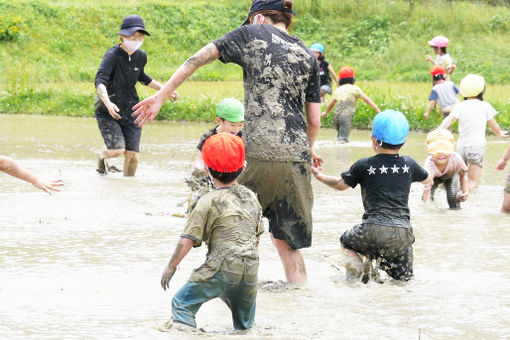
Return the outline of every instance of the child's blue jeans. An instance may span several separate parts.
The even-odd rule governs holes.
[[[224,301],[231,310],[233,323],[236,330],[241,330],[251,328],[254,321],[256,306],[257,282],[256,278],[252,281],[245,281],[242,275],[236,275],[220,271],[209,280],[204,282],[188,282],[177,292],[172,301],[172,310],[174,321],[196,327],[195,316],[202,304],[214,298],[219,297]]]

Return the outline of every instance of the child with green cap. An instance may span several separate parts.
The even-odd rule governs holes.
[[[197,146],[197,150],[201,151],[204,144],[207,139],[212,136],[223,132],[230,133],[242,137],[242,130],[244,122],[244,105],[238,100],[234,98],[226,98],[219,102],[216,107],[216,115],[215,120],[217,124],[214,128],[206,132],[201,138]],[[185,180],[192,191],[188,206],[188,213],[192,211],[198,200],[202,196],[213,189],[213,183],[203,170],[203,162],[201,156],[197,162],[191,176]]]
[[[415,239],[410,221],[408,202],[411,184],[416,181],[431,185],[433,182],[431,176],[409,156],[398,155],[399,150],[406,141],[409,129],[408,121],[402,113],[391,110],[385,110],[374,117],[371,140],[375,156],[361,159],[354,163],[348,171],[342,173],[340,178],[322,174],[318,167],[312,167],[312,171],[318,180],[337,190],[343,190],[360,184],[363,203],[365,210],[362,223],[343,233],[340,239],[343,255],[347,257],[346,266],[348,279],[361,279],[365,284],[370,279],[371,260],[376,260],[378,265],[394,280],[409,281],[413,276],[413,244]],[[378,277],[378,272],[372,272],[372,278]]]

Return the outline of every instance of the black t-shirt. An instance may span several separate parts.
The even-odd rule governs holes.
[[[346,184],[354,188],[357,184],[361,184],[361,193],[365,211],[363,215],[363,222],[389,226],[397,226],[410,227],[410,217],[408,201],[411,183],[416,181],[420,182],[426,179],[428,175],[427,171],[420,166],[410,156],[401,156],[397,154],[377,154],[375,156],[361,159],[354,163],[348,171],[342,173],[341,176]]]
[[[197,148],[200,152],[201,151],[206,140],[210,137],[216,134],[217,134],[217,130],[215,130],[219,127],[217,126],[203,134],[197,146]],[[242,138],[242,131],[239,131],[236,135]]]
[[[243,135],[246,145],[246,153],[248,157],[261,160],[307,162],[311,159],[310,147],[307,135],[307,123],[303,115],[303,109],[306,102],[321,103],[318,61],[300,39],[270,25],[243,25],[213,42],[221,54],[220,60],[225,63],[232,62],[241,66],[244,72],[245,116]]]
[[[330,64],[329,63],[329,62],[324,59],[319,63],[319,69],[320,83],[321,87],[323,85],[327,85],[331,86],[331,77],[328,68]]]
[[[144,67],[147,62],[147,56],[145,52],[141,50],[137,50],[130,57],[118,44],[107,51],[103,57],[99,68],[96,74],[95,83],[96,89],[99,84],[105,85],[110,99],[120,110],[119,114],[123,117],[131,118],[132,108],[139,100],[135,86],[138,81],[147,86],[152,80],[144,71]],[[97,95],[95,103],[96,115],[99,113],[108,114],[108,111]]]

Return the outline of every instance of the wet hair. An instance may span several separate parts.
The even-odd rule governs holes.
[[[354,84],[355,82],[355,78],[353,77],[346,77],[348,78],[343,78],[339,79],[338,84],[339,82],[339,86],[346,84]]]
[[[280,23],[284,23],[287,29],[292,24],[293,14],[285,12],[281,12],[274,10],[261,10],[263,11],[258,11],[251,14],[249,18],[249,22],[253,24],[253,19],[258,13],[268,18],[275,24]],[[286,8],[292,9],[293,4],[291,0],[282,0],[282,6]]]
[[[214,170],[208,167],[209,173],[210,173],[212,177],[225,184],[228,184],[232,182],[239,177],[239,175],[243,172],[244,168],[244,166],[235,171],[236,172],[225,173]]]
[[[436,82],[441,80],[445,80],[445,76],[442,74],[438,74],[434,76],[433,77],[433,82]]]
[[[386,143],[376,139],[377,145],[385,149],[394,150],[399,150],[403,145],[403,143],[398,145],[394,145]]]

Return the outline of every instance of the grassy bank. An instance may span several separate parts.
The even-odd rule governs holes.
[[[11,95],[7,93],[0,97],[0,110],[4,112],[13,113],[21,112],[25,113],[76,116],[93,116],[92,104],[95,96],[93,85],[88,82],[68,82],[66,83],[41,83],[33,91]],[[234,97],[243,100],[243,81],[236,81],[193,81],[185,82],[179,90],[181,97],[179,101],[174,103],[165,103],[157,119],[167,120],[212,121],[215,115],[215,104],[224,97]],[[427,82],[416,83],[377,81],[367,81],[357,83],[377,104],[382,109],[394,109],[403,112],[409,120],[412,129],[429,130],[439,125],[440,121],[439,114],[435,111],[427,121],[423,119],[431,84]],[[503,128],[510,129],[510,117],[508,113],[510,109],[510,85],[489,85],[485,97],[498,111],[497,121]],[[362,101],[358,101],[353,125],[358,128],[366,128],[370,126],[375,112]],[[141,97],[145,97],[155,92],[145,86],[139,86],[139,93]],[[333,127],[332,114],[322,120],[322,124],[326,127]],[[323,110],[331,97],[327,95]]]
[[[93,80],[101,58],[105,51],[118,41],[117,32],[123,17],[134,12],[143,17],[152,36],[147,38],[143,47],[150,57],[146,71],[157,80],[166,81],[180,64],[203,45],[236,27],[244,20],[251,0],[196,0],[100,1],[85,0],[55,1],[20,1],[0,0],[0,65],[4,71],[0,75],[0,112],[15,112],[91,116],[94,96]],[[510,83],[510,65],[507,61],[510,49],[507,39],[510,28],[510,8],[503,6],[490,6],[484,1],[473,2],[428,0],[419,2],[380,0],[297,0],[294,5],[297,15],[292,31],[307,44],[318,41],[326,44],[326,57],[336,69],[345,64],[354,66],[357,78],[364,89],[381,108],[399,109],[407,114],[413,129],[427,129],[436,125],[435,117],[425,122],[422,117],[430,87],[429,64],[425,62],[425,55],[431,52],[426,42],[436,34],[447,35],[452,41],[448,49],[458,67],[452,78],[456,83],[467,73],[481,73],[488,82],[487,98],[501,113],[497,119],[504,127],[510,128],[508,113],[510,106],[508,88],[502,84]],[[160,115],[160,119],[207,120],[213,118],[214,102],[227,95],[242,98],[241,71],[237,66],[215,62],[199,70],[181,90],[182,98],[178,103],[166,103]],[[373,114],[366,106],[359,103],[355,126],[367,127]],[[140,87],[141,98],[151,93],[147,88]]]

